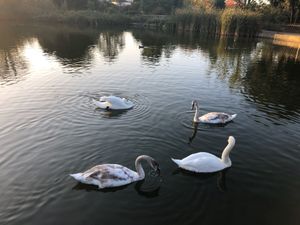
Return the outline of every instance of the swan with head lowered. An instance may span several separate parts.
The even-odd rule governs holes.
[[[118,164],[105,164],[97,165],[84,172],[80,173],[70,174],[74,179],[82,183],[96,185],[100,188],[99,189],[115,187],[126,185],[133,182],[145,179],[145,173],[141,164],[142,161],[146,161],[156,172],[160,172],[159,168],[159,164],[151,157],[146,155],[142,155],[137,157],[135,162],[136,172],[128,168]]]
[[[124,110],[133,108],[134,105],[133,102],[132,102],[125,98],[121,98],[116,96],[112,96],[104,96],[100,97],[99,101],[93,99],[94,104],[100,108],[102,109],[113,110]]]
[[[171,159],[181,168],[190,171],[198,173],[208,173],[220,171],[231,166],[232,164],[230,159],[229,156],[230,151],[231,151],[235,144],[235,139],[233,136],[229,136],[228,140],[228,144],[223,151],[221,158],[216,157],[216,156],[206,152],[201,152],[189,155],[189,156],[185,158],[180,160],[178,159]]]
[[[198,103],[195,99],[192,103],[192,110],[196,109],[195,110],[195,113],[193,121],[196,123],[202,122],[200,123],[218,124],[224,124],[229,122],[234,119],[237,115],[238,114],[232,114],[232,115],[222,112],[211,112],[201,116],[199,116],[199,108]]]

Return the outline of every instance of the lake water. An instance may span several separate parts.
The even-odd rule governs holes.
[[[299,225],[300,199],[300,62],[296,58],[296,50],[275,46],[266,41],[228,40],[219,40],[209,37],[199,37],[188,34],[170,34],[138,30],[79,29],[59,26],[33,26],[1,24],[0,31],[0,224],[21,225],[109,224],[148,225],[240,224],[247,225]],[[97,187],[77,183],[68,174],[83,171],[100,163],[118,163],[133,169],[136,156],[143,154],[151,155],[160,163],[162,178],[149,175],[149,166],[145,164],[146,180],[119,188],[98,191]],[[204,151],[220,156],[230,134],[236,138],[236,145],[231,153],[232,167],[224,172],[198,175],[179,170],[169,157],[182,158],[195,152]],[[235,121],[224,126],[192,125],[191,101],[195,99],[199,101],[201,114],[212,111],[222,111],[239,114]],[[126,97],[135,103],[135,107],[127,112],[115,113],[98,110],[91,100],[108,94]],[[139,50],[141,44],[146,47]]]

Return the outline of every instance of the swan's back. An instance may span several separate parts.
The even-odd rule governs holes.
[[[93,167],[85,172],[81,173],[81,175],[78,180],[74,175],[70,175],[73,177],[77,180],[83,183],[89,184],[93,184],[97,185],[101,188],[114,187],[128,184],[134,181],[138,180],[138,178],[139,178],[137,173],[129,169],[128,168],[118,164],[101,164],[103,165],[98,165]]]
[[[232,115],[222,112],[211,112],[199,117],[199,120],[204,123],[211,123],[215,124],[222,123],[226,123],[230,121],[236,117],[236,114]]]
[[[122,98],[115,96],[105,96],[100,98],[100,101],[106,101],[110,103],[111,104],[111,108],[114,109],[125,109],[133,107],[133,103],[124,98]]]
[[[226,166],[221,160],[220,158],[216,157],[216,156],[206,152],[200,152],[191,155],[181,160],[173,160],[174,162],[178,164],[179,167],[187,170],[200,173],[200,172],[205,173],[214,172],[222,170],[227,167]]]

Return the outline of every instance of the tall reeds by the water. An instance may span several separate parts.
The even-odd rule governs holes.
[[[202,11],[189,9],[181,9],[176,11],[175,15],[166,23],[169,30],[171,29],[179,31],[187,31],[212,35],[235,36],[242,36],[253,37],[260,31],[260,27],[261,15],[257,13],[251,11],[239,9],[211,10],[207,11],[203,10]]]
[[[235,9],[227,9],[221,12],[221,34],[224,35],[245,36],[252,37],[256,35],[260,30],[261,19],[261,15],[252,11],[247,10]]]

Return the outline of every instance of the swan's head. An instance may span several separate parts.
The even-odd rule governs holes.
[[[228,140],[228,144],[233,145],[235,145],[235,138],[233,136],[229,136]]]
[[[192,103],[192,108],[190,109],[194,110],[196,106],[197,108],[198,106],[198,102],[195,100],[193,100]]]
[[[160,172],[160,170],[159,165],[157,161],[151,157],[147,155],[140,155],[142,156],[138,156],[135,163],[136,163],[136,167],[140,162],[142,160],[146,160],[147,162],[154,171],[159,174]]]
[[[160,170],[158,162],[152,158],[150,162],[150,165],[153,170],[158,174],[160,174]]]

